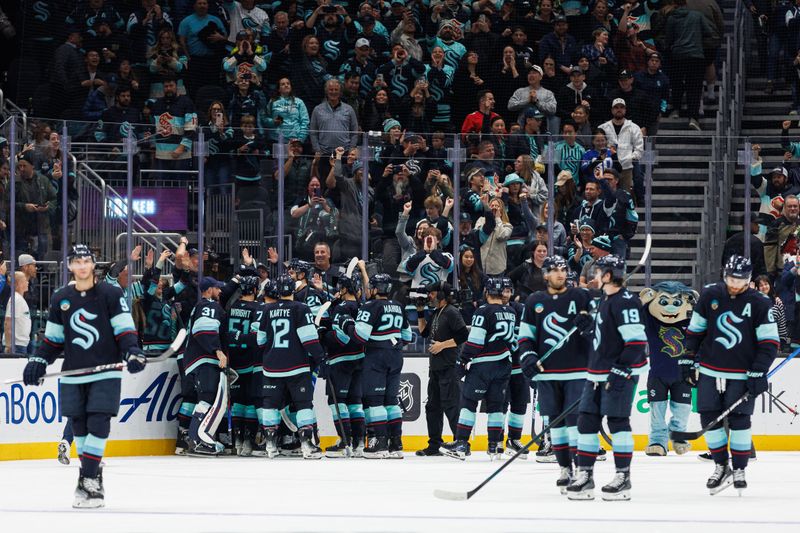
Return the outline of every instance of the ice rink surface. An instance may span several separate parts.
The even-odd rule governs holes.
[[[632,467],[632,500],[628,502],[604,502],[599,499],[599,488],[613,476],[613,461],[600,462],[596,468],[596,501],[586,502],[569,501],[556,490],[557,465],[518,460],[466,503],[436,500],[431,493],[436,488],[470,490],[497,467],[482,451],[462,463],[448,458],[416,458],[409,452],[404,460],[323,459],[315,462],[300,459],[147,457],[141,458],[110,458],[105,471],[106,509],[74,511],[70,506],[78,472],[75,459],[70,466],[59,465],[56,460],[0,462],[0,532],[101,532],[344,531],[478,531],[571,532],[740,531],[763,533],[767,531],[800,532],[800,453],[762,452],[746,471],[749,487],[741,499],[732,487],[712,498],[703,486],[714,465],[698,460],[694,451],[684,456],[647,457],[637,452]]]

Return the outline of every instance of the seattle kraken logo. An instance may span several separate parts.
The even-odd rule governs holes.
[[[91,313],[81,308],[72,315],[69,322],[70,326],[75,333],[80,336],[73,339],[72,342],[86,350],[88,350],[93,344],[99,340],[100,335],[97,329],[88,322],[97,318],[97,315]]]
[[[430,285],[439,281],[439,277],[436,271],[438,270],[438,266],[433,263],[429,262],[424,264],[420,268],[419,273],[421,281],[422,286],[426,286]]]
[[[567,335],[568,331],[559,325],[566,322],[567,318],[561,316],[557,313],[551,313],[543,321],[543,330],[551,336],[543,342],[552,348],[558,344]]]
[[[32,6],[32,10],[37,14],[33,17],[37,20],[44,22],[48,21],[50,17],[49,5],[45,2],[38,1]]]
[[[663,345],[659,351],[671,358],[676,358],[683,354],[685,349],[683,344],[684,336],[680,328],[670,327],[660,326],[658,334]]]
[[[723,336],[715,337],[714,341],[718,342],[727,349],[731,349],[736,345],[742,341],[742,333],[736,329],[735,324],[743,323],[743,319],[738,317],[732,311],[726,311],[717,318],[716,327]]]

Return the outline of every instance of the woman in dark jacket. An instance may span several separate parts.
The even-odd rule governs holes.
[[[320,44],[318,38],[312,34],[303,38],[301,47],[302,51],[302,58],[295,64],[290,77],[296,96],[302,99],[308,109],[312,109],[324,99],[324,83],[333,76],[328,71],[327,61],[320,55]]]
[[[383,131],[383,124],[385,120],[393,117],[389,104],[389,94],[387,89],[379,88],[367,96],[365,100],[363,111],[361,115],[361,125],[364,131]]]
[[[483,295],[486,277],[483,273],[477,260],[478,253],[472,248],[468,246],[463,246],[460,252],[459,260],[460,264],[459,275],[459,279],[461,306],[460,310],[465,322],[471,322],[474,312],[479,306],[483,304]]]
[[[467,114],[476,110],[478,105],[478,94],[482,91],[489,89],[492,84],[486,82],[490,81],[488,66],[483,63],[476,51],[468,51],[462,59],[454,76],[453,91],[455,96],[453,104],[453,115],[454,123],[460,126]]]

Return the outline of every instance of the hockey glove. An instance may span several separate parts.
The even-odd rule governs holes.
[[[334,318],[332,325],[333,331],[340,337],[343,335],[349,338],[355,325],[355,321],[349,314],[341,313]]]
[[[544,370],[537,353],[530,351],[522,355],[520,359],[521,361],[521,369],[523,373],[529,380],[531,379]]]
[[[584,338],[589,339],[594,339],[594,331],[595,327],[594,320],[590,314],[586,313],[581,313],[576,316],[574,323],[577,330]]]
[[[456,363],[455,368],[456,377],[460,380],[464,378],[468,372],[469,366],[469,361],[464,359],[459,358]]]
[[[24,369],[23,376],[23,381],[25,385],[33,386],[37,386],[44,382],[42,378],[46,372],[47,362],[46,360],[40,357],[30,357]]]
[[[696,361],[693,353],[686,352],[678,361],[679,368],[681,372],[682,379],[692,387],[696,387],[698,379],[698,370],[699,366]]]
[[[127,364],[128,371],[133,374],[144,370],[147,360],[143,352],[139,347],[129,349],[124,358]]]
[[[751,370],[747,372],[747,389],[750,396],[753,399],[757,397],[769,389],[767,377],[763,371],[757,371]]]
[[[622,391],[632,376],[631,368],[614,365],[610,369],[606,384],[606,390],[617,392]]]

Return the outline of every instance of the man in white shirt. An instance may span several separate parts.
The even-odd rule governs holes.
[[[12,326],[11,303],[9,302],[6,307],[4,334],[6,351],[21,354],[26,354],[28,345],[30,341],[31,327],[31,319],[29,307],[23,295],[27,292],[29,284],[27,276],[22,272],[14,272],[15,280],[14,309],[14,316],[13,320],[14,328],[13,346],[12,343]]]
[[[642,178],[634,167],[637,167],[644,151],[643,135],[639,126],[630,120],[626,118],[626,101],[621,98],[615,98],[612,103],[612,119],[600,125],[599,128],[605,131],[608,145],[615,149],[622,171],[620,175],[620,186],[630,193],[635,186],[633,193],[640,204],[644,198],[644,189]],[[635,176],[637,183],[633,184]]]

